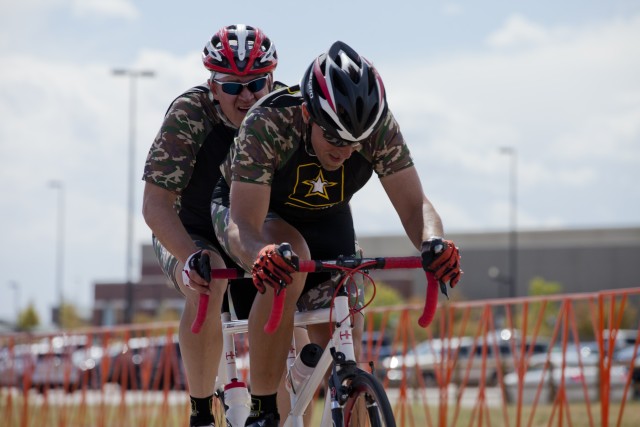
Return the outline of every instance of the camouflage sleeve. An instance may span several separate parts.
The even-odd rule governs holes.
[[[205,107],[202,102],[201,94],[185,94],[174,101],[166,114],[160,129],[151,146],[146,161],[142,180],[153,183],[161,187],[179,194],[187,186],[194,169],[197,154],[212,126],[211,120],[207,118]]]
[[[300,142],[302,133],[304,129],[300,109],[295,107],[283,108],[276,108],[260,107],[252,109],[245,118],[233,145],[227,167],[223,167],[223,173],[228,181],[238,181],[271,185],[273,178],[274,172],[294,154]]]
[[[385,118],[380,128],[372,138],[369,144],[365,144],[362,154],[370,160],[376,173],[380,177],[384,177],[405,169],[413,165],[413,161],[408,147],[400,131],[399,126],[390,111]]]

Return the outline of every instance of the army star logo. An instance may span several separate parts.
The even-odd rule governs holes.
[[[334,171],[324,171],[317,163],[309,163],[296,166],[296,178],[291,189],[286,204],[305,209],[323,209],[328,208],[344,200],[344,168]]]
[[[323,175],[322,170],[319,170],[317,177],[312,180],[306,180],[302,183],[310,186],[308,193],[307,191],[306,197],[319,196],[329,200],[329,196],[327,193],[326,188],[331,187],[337,185],[337,183],[333,182],[326,181]]]

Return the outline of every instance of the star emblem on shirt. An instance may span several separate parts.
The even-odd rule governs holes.
[[[308,193],[307,191],[306,197],[315,196],[319,196],[329,200],[329,196],[327,193],[327,188],[337,185],[337,183],[333,182],[326,181],[321,170],[320,169],[318,174],[315,178],[311,180],[307,180],[303,181],[303,183],[310,186]]]

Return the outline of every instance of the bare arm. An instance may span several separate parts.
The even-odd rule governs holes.
[[[188,257],[198,249],[182,224],[178,215],[174,208],[174,204],[177,198],[177,194],[151,183],[146,182],[144,188],[142,213],[145,221],[155,235],[166,249],[184,263]]]
[[[381,183],[400,218],[407,235],[416,248],[420,250],[422,242],[433,236],[444,236],[443,227],[440,217],[431,203],[424,194],[420,180],[415,167],[410,167],[394,174],[381,178]]]
[[[231,185],[230,196],[230,218],[228,230],[229,245],[234,254],[241,259],[244,265],[252,266],[260,250],[266,245],[280,242],[269,242],[265,240],[262,232],[265,219],[268,211],[271,187],[266,185],[257,184],[234,181]]]

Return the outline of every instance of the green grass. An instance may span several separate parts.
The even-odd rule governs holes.
[[[568,421],[566,408],[563,415],[564,419],[560,422],[558,409],[554,411],[552,405],[537,405],[530,425],[529,422],[532,406],[523,406],[519,425],[516,418],[517,412],[515,405],[507,408],[507,422],[502,408],[489,408],[481,421],[479,413],[471,408],[460,408],[456,417],[455,408],[448,408],[444,425],[449,426],[506,426],[515,427],[520,426],[545,427],[549,425],[556,426],[567,426],[571,425],[576,427],[593,426],[602,426],[600,404],[592,405],[591,412],[593,424],[590,423],[588,411],[585,404],[571,404],[568,411],[571,419],[570,425]],[[438,426],[440,421],[438,418],[440,414],[439,407],[430,405],[428,409],[429,415],[422,405],[412,404],[404,412],[404,424],[402,415],[394,408],[397,426]],[[635,427],[639,426],[640,410],[640,401],[626,403],[620,427]],[[609,414],[609,426],[616,426],[621,404],[610,405]],[[323,404],[321,400],[314,408],[312,426],[319,426],[322,416]],[[552,413],[554,418],[551,424],[549,423]],[[431,423],[426,422],[429,417]]]
[[[68,399],[56,399],[54,395],[44,403],[24,405],[23,397],[14,395],[10,397],[0,389],[0,427],[13,427],[51,425],[59,427],[118,427],[125,426],[148,427],[169,427],[185,425],[188,417],[188,405],[183,401],[173,404],[164,404],[145,401],[145,395],[131,404],[71,404]],[[446,412],[446,418],[441,424],[438,418],[440,414],[438,406],[430,405],[426,408],[420,404],[413,403],[407,405],[403,413],[395,407],[397,426],[436,426],[440,425],[453,426],[549,426],[602,426],[600,404],[592,404],[591,409],[592,425],[585,404],[578,403],[569,405],[560,421],[558,409],[554,410],[552,405],[537,405],[530,425],[531,406],[523,406],[519,424],[515,405],[507,407],[506,421],[502,408],[487,408],[482,416],[471,408],[464,407],[456,414],[454,407],[449,407]],[[620,425],[626,427],[637,427],[640,413],[640,401],[636,400],[625,404],[623,416]],[[323,401],[319,400],[314,406],[312,426],[319,426],[323,408]],[[610,406],[609,426],[616,426],[621,404],[617,403]],[[549,422],[553,414],[553,421]],[[567,412],[570,416],[570,424]]]

